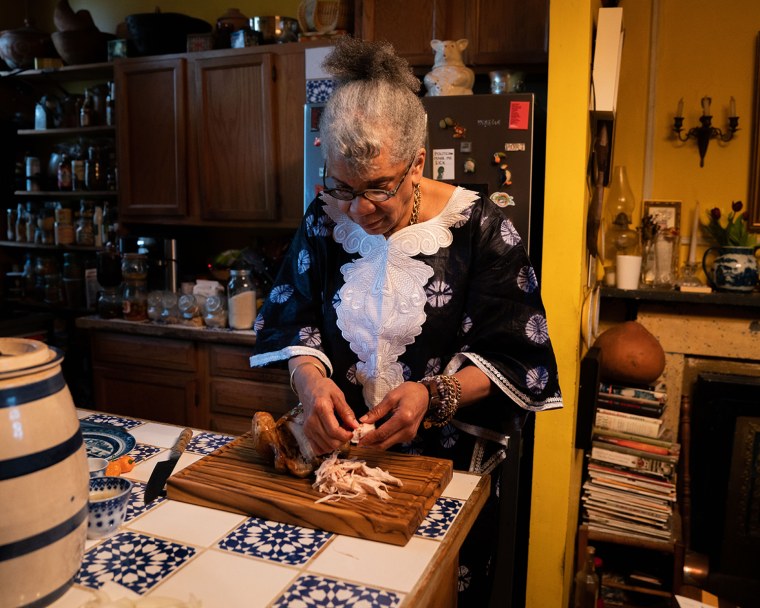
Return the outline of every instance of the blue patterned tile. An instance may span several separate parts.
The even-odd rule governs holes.
[[[281,563],[292,565],[299,565],[304,564],[334,535],[327,532],[280,523],[258,518],[250,518],[219,542],[218,546],[222,549]]]
[[[159,447],[146,444],[142,444],[138,443],[128,454],[135,460],[135,463],[139,463],[144,461],[161,452],[164,448]]]
[[[123,428],[128,430],[144,424],[144,422],[139,420],[106,414],[94,414],[81,419],[87,422],[101,424],[107,424]]]
[[[160,496],[155,499],[146,505],[144,499],[144,495],[146,484],[140,482],[134,481],[132,491],[126,513],[125,522],[128,522],[146,512],[166,500],[164,497]]]
[[[433,539],[440,539],[445,535],[457,515],[464,505],[463,501],[451,498],[442,498],[438,499],[416,531],[415,535]]]
[[[306,97],[307,103],[323,103],[328,100],[335,88],[335,82],[331,79],[311,79],[306,81]]]
[[[314,575],[305,575],[297,579],[282,595],[273,605],[274,608],[296,606],[307,608],[315,607],[336,608],[359,606],[363,608],[386,608],[398,606],[401,602],[402,597],[393,592],[385,590],[372,588]]]
[[[193,437],[187,446],[186,451],[198,454],[206,455],[234,440],[237,437],[205,432],[201,432]]]
[[[82,567],[76,577],[75,582],[94,589],[100,589],[106,581],[111,580],[141,595],[149,590],[195,555],[196,548],[132,532],[121,532],[86,552],[82,563]]]

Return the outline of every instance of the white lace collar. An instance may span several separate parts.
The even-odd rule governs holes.
[[[363,385],[364,400],[368,407],[374,407],[387,392],[404,381],[403,370],[398,359],[419,334],[426,317],[424,311],[426,296],[424,288],[433,274],[433,269],[423,262],[411,258],[419,254],[432,255],[441,248],[450,246],[453,240],[450,228],[464,224],[470,216],[467,211],[478,197],[477,193],[457,188],[439,215],[421,223],[403,228],[386,239],[383,235],[370,235],[338,208],[337,201],[325,195],[325,210],[335,223],[333,238],[349,253],[358,253],[361,257],[340,267],[346,284],[339,291],[340,301],[336,309],[338,327],[358,358],[355,373],[356,381]]]

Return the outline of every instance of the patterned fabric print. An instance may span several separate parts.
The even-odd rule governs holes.
[[[218,543],[218,548],[289,565],[298,565],[305,564],[334,535],[330,533],[266,520],[258,518],[251,518],[242,524]]]
[[[535,314],[528,319],[525,331],[529,339],[538,344],[542,344],[549,339],[547,322],[544,316],[539,314]]]
[[[261,313],[259,313],[256,318],[254,324],[253,331],[257,333],[260,331],[264,328],[264,318]]]
[[[182,565],[196,553],[195,548],[131,532],[122,532],[97,545],[85,553],[81,568],[74,581],[92,589],[100,589],[106,581],[112,580],[138,594],[142,595]]]
[[[100,424],[108,424],[114,426],[120,427],[127,430],[143,425],[143,421],[106,414],[94,414],[81,419],[86,422]]]
[[[440,443],[443,448],[449,449],[453,447],[457,442],[459,438],[459,431],[452,425],[448,424],[442,428],[440,434]]]
[[[538,286],[538,282],[533,268],[529,266],[524,266],[519,271],[517,279],[517,284],[520,289],[526,293],[532,293]]]
[[[440,358],[436,357],[428,360],[426,364],[425,375],[424,377],[430,377],[438,374],[442,368],[442,362]]]
[[[314,575],[307,575],[297,579],[273,606],[277,607],[298,607],[309,608],[313,607],[336,608],[350,607],[365,608],[395,607],[401,603],[401,597],[394,592],[367,587]]]
[[[335,88],[335,81],[332,79],[310,79],[306,81],[306,103],[323,103],[328,100]]]
[[[468,333],[472,327],[472,319],[467,315],[466,314],[462,321],[461,328],[461,333],[464,334]]]
[[[304,249],[299,252],[297,262],[299,275],[308,271],[311,265],[311,261],[309,252]]]
[[[283,303],[287,301],[292,295],[294,291],[293,287],[290,285],[285,284],[274,287],[270,293],[269,298],[273,303]]]
[[[501,236],[504,241],[507,245],[512,246],[518,245],[522,241],[519,234],[510,220],[506,219],[501,223]]]
[[[545,387],[548,381],[548,371],[543,367],[539,367],[529,370],[526,376],[526,382],[529,389],[539,394]]]
[[[330,228],[329,219],[324,216],[322,216],[315,220],[313,216],[307,216],[305,221],[306,223],[306,232],[308,236],[327,236],[330,232]]]
[[[192,438],[188,444],[186,450],[198,454],[209,454],[234,440],[234,436],[202,432]]]
[[[433,539],[442,538],[446,533],[457,515],[464,505],[463,501],[451,498],[442,498],[437,500],[415,533],[415,535]]]
[[[162,502],[166,499],[160,495],[149,504],[145,505],[144,495],[146,484],[135,481],[128,504],[125,518],[125,522],[130,521],[146,512]]]
[[[429,286],[425,290],[428,302],[432,307],[437,308],[441,307],[448,303],[452,299],[453,292],[450,286],[444,282],[436,280],[431,282]]]
[[[302,344],[315,348],[320,346],[321,342],[321,337],[319,329],[315,327],[305,327],[300,330],[299,335],[299,339]]]
[[[128,454],[135,460],[135,463],[139,463],[144,461],[161,452],[163,448],[146,444],[142,444],[138,443]]]

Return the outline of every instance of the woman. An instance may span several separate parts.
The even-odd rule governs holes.
[[[321,116],[322,149],[325,160],[325,190],[310,206],[256,324],[257,342],[252,367],[287,359],[293,387],[304,407],[304,431],[316,454],[331,452],[348,441],[361,422],[376,426],[361,439],[360,445],[451,458],[457,468],[481,472],[492,469],[505,457],[503,430],[517,413],[562,407],[557,373],[536,278],[517,232],[498,206],[472,192],[424,177],[426,118],[418,96],[419,82],[390,45],[342,38],[322,66],[334,75],[337,85]],[[480,568],[461,562],[460,591],[487,593],[485,565],[489,551],[479,547]]]

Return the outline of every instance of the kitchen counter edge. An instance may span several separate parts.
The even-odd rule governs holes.
[[[105,319],[95,316],[77,317],[76,326],[81,329],[95,331],[105,331],[136,335],[182,339],[203,342],[211,342],[224,344],[247,345],[254,345],[256,341],[255,334],[252,330],[244,330],[219,329],[204,327],[194,327],[175,324],[165,324],[150,322],[137,322],[118,319]]]

